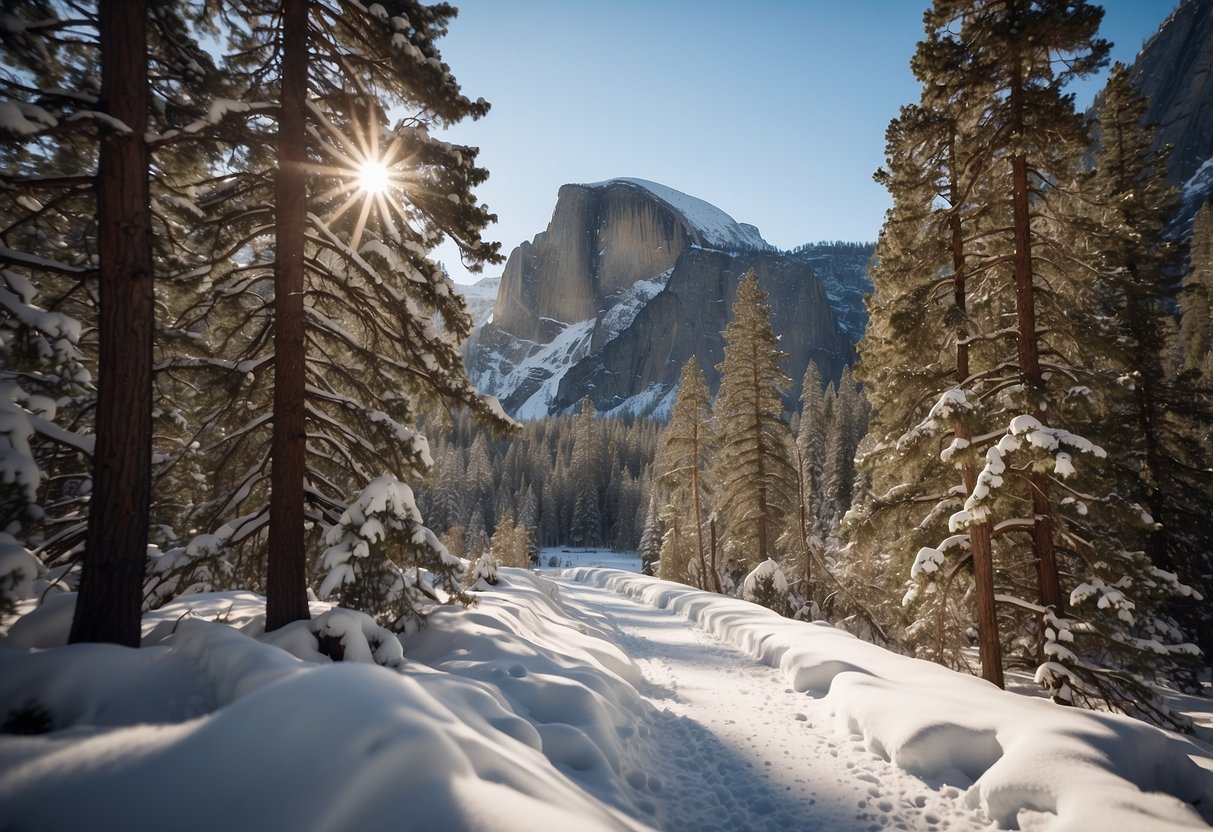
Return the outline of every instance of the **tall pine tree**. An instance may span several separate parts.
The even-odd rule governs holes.
[[[704,474],[711,449],[711,424],[712,416],[710,394],[704,381],[703,372],[693,355],[684,365],[680,374],[678,393],[672,409],[671,418],[664,431],[662,452],[658,464],[657,480],[664,487],[671,509],[683,518],[684,532],[690,543],[693,556],[695,582],[700,588],[721,591],[721,584],[712,553],[707,552],[704,536]]]
[[[774,555],[775,536],[796,492],[794,468],[789,460],[790,430],[783,418],[783,395],[792,382],[781,369],[786,354],[781,352],[771,324],[771,309],[752,269],[740,280],[732,321],[725,327],[725,358],[717,367],[722,380],[715,408],[719,448],[713,470],[720,494],[718,501],[727,524],[731,546],[739,561],[725,566],[734,584],[753,567]]]

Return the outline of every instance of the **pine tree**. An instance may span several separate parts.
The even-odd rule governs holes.
[[[744,562],[737,565],[733,581],[774,554],[774,534],[789,509],[791,496],[795,491],[795,472],[786,455],[791,440],[788,425],[782,418],[783,406],[781,396],[792,383],[779,367],[786,356],[779,349],[771,324],[771,309],[752,269],[740,280],[732,320],[725,329],[725,358],[717,367],[722,380],[715,408],[719,449],[714,467],[714,480],[718,485],[721,505],[734,551],[744,554]]]
[[[74,640],[113,640],[137,645],[152,488],[154,270],[170,275],[180,263],[180,213],[169,201],[174,170],[195,160],[189,142],[157,148],[156,166],[150,153],[162,135],[198,116],[200,90],[212,65],[184,18],[194,10],[186,2],[155,4],[103,2],[79,8],[47,2],[10,4],[2,46],[5,56],[0,92],[16,114],[3,128],[4,189],[8,197],[0,227],[5,249],[0,262],[37,277],[32,281],[6,269],[3,282],[18,302],[4,305],[4,316],[15,314],[20,347],[2,366],[21,365],[23,348],[49,341],[52,351],[42,353],[16,387],[22,424],[30,426],[30,457],[46,476],[38,521],[27,526],[50,558],[77,552],[88,534]],[[48,409],[40,397],[53,379],[58,406]],[[36,315],[34,283],[41,301],[55,313]],[[51,356],[64,372],[46,376],[42,372]],[[95,402],[88,381],[94,368],[100,385]],[[88,524],[83,523],[83,495],[90,493]],[[80,340],[81,330],[97,337]]]
[[[709,565],[704,538],[704,494],[703,473],[706,469],[711,449],[711,400],[701,369],[693,356],[684,364],[680,374],[678,393],[672,408],[671,418],[663,434],[663,446],[658,465],[657,481],[664,487],[670,509],[683,517],[684,532],[692,548],[695,567],[696,584],[701,588],[721,592],[721,583],[714,564]]]
[[[859,458],[859,471],[871,480],[874,496],[859,506],[844,531],[849,543],[842,573],[848,577],[873,574],[862,562],[890,563],[888,593],[892,595],[909,574],[914,552],[936,545],[948,532],[946,518],[960,508],[964,494],[971,493],[948,460],[940,457],[941,433],[950,429],[966,481],[975,479],[975,459],[967,457],[963,445],[970,433],[965,407],[936,405],[947,391],[968,381],[968,342],[975,324],[966,311],[966,293],[973,290],[965,265],[965,236],[980,213],[959,199],[972,183],[958,179],[967,166],[959,157],[960,98],[951,87],[937,99],[932,85],[925,85],[922,104],[904,108],[887,130],[887,162],[875,178],[889,189],[894,201],[882,230],[872,274],[875,290],[868,300],[869,326],[859,346],[858,374],[872,399],[871,450]],[[947,570],[913,569],[915,577],[932,578],[920,589],[912,584],[903,601],[922,621],[908,630],[910,644],[938,661],[959,664],[972,614],[958,599],[968,596],[967,574],[959,564]],[[938,64],[954,72],[964,64],[960,55],[929,32],[914,58],[914,70],[925,81]],[[983,673],[1001,685],[1001,663],[997,655],[997,627],[992,623],[993,583],[976,597],[988,599],[988,617],[980,623]],[[871,597],[871,588],[850,583],[856,597]],[[870,617],[880,614],[887,605],[874,604],[862,611]],[[956,404],[968,400],[960,390],[950,398]],[[936,200],[943,198],[948,210],[936,211]],[[975,529],[988,531],[990,524],[974,524]]]
[[[866,427],[866,404],[848,366],[844,370],[836,388],[837,392],[825,439],[824,459],[821,475],[822,506],[821,515],[824,527],[832,530],[836,528],[843,514],[850,508],[855,480],[854,454]]]
[[[656,565],[660,559],[662,535],[660,524],[660,517],[656,492],[650,495],[644,522],[644,526],[639,546],[643,575],[655,575]]]
[[[1180,300],[1182,326],[1179,335],[1182,370],[1201,371],[1213,350],[1213,203],[1205,203],[1196,213],[1189,251],[1189,270]],[[1207,374],[1204,383],[1210,383]]]
[[[805,507],[807,514],[815,518],[821,513],[823,476],[826,446],[826,423],[824,405],[823,381],[819,369],[814,361],[810,361],[806,369],[802,383],[800,419],[796,439],[804,492],[808,501]]]
[[[465,97],[435,47],[455,9],[403,0],[346,8],[315,0],[278,3],[244,0],[221,7],[235,47],[228,59],[240,103],[217,108],[203,127],[222,132],[235,147],[230,171],[198,184],[216,251],[212,293],[181,324],[205,329],[214,352],[198,361],[230,398],[213,405],[204,446],[221,477],[215,498],[198,507],[197,526],[231,525],[231,540],[264,548],[266,526],[272,526],[271,628],[305,614],[306,519],[320,528],[337,522],[352,495],[384,471],[409,482],[419,480],[431,465],[428,445],[412,424],[437,402],[464,406],[488,423],[504,426],[507,418],[476,393],[465,376],[459,346],[472,326],[462,298],[428,252],[445,236],[455,241],[470,266],[498,259],[497,246],[480,238],[492,216],[471,194],[488,173],[475,165],[476,150],[435,140],[428,130],[485,114],[488,104]],[[278,118],[273,134],[264,132],[270,115]],[[269,183],[288,189],[275,197]],[[391,125],[389,111],[405,116]],[[276,417],[266,419],[273,398]]]
[[[1061,86],[1099,67],[1108,46],[1094,36],[1102,13],[1086,3],[940,0],[927,15],[928,37],[915,59],[915,70],[924,84],[923,106],[890,132],[900,138],[952,134],[952,142],[903,145],[910,150],[901,157],[909,242],[917,232],[926,235],[920,257],[934,251],[935,268],[919,268],[924,275],[943,272],[950,249],[956,313],[952,327],[957,386],[939,391],[937,380],[926,388],[937,401],[918,424],[895,441],[903,449],[941,441],[950,422],[953,441],[941,450],[941,461],[960,463],[967,498],[947,519],[949,537],[920,549],[912,573],[942,578],[944,588],[958,576],[944,554],[954,548],[970,550],[979,602],[994,595],[979,572],[978,528],[996,522],[992,553],[1012,649],[1038,658],[1039,680],[1060,700],[1088,703],[1101,699],[1115,708],[1137,707],[1115,681],[1125,668],[1098,643],[1131,619],[1125,587],[1136,581],[1144,598],[1169,591],[1159,574],[1142,581],[1141,560],[1125,545],[1141,527],[1141,510],[1114,489],[1105,449],[1076,432],[1094,425],[1091,412],[1116,399],[1105,357],[1115,355],[1113,331],[1131,316],[1113,311],[1111,325],[1103,321],[1118,290],[1090,278],[1099,271],[1083,248],[1084,225],[1068,196],[1089,137]],[[950,509],[943,493],[928,494],[936,507],[918,527],[936,527]],[[931,188],[946,196],[948,225],[934,222]],[[919,304],[921,332],[931,333],[933,310]],[[978,604],[984,665],[990,631]],[[963,608],[943,604],[936,593],[940,620],[954,607],[963,625]],[[1151,221],[1139,217],[1132,234],[1151,234]],[[899,466],[911,483],[927,481],[918,471]],[[929,456],[918,454],[923,473],[936,469]],[[1085,619],[1079,626],[1068,615],[1069,604]],[[925,298],[944,287],[923,285]],[[949,175],[953,168],[971,181]]]
[[[601,544],[601,520],[598,489],[598,480],[601,461],[598,451],[599,441],[594,406],[586,396],[576,419],[571,465],[574,494],[570,538],[574,546],[595,547]]]
[[[469,451],[466,473],[462,480],[462,487],[464,491],[465,510],[469,518],[475,510],[480,512],[485,528],[492,528],[494,524],[494,508],[492,504],[493,469],[489,459],[487,440],[483,433],[478,433]]]
[[[152,230],[148,145],[147,8],[145,0],[101,0],[99,7],[101,70],[100,110],[125,127],[102,134],[98,163],[99,347],[97,430],[88,539],[70,641],[109,641],[130,646],[139,646],[151,484],[152,423],[152,349],[154,324]]]
[[[1207,483],[1196,471],[1206,466],[1207,455],[1189,431],[1193,423],[1209,423],[1211,414],[1208,388],[1171,380],[1165,371],[1179,250],[1164,234],[1179,205],[1176,192],[1165,185],[1166,154],[1152,154],[1154,128],[1142,126],[1147,102],[1133,87],[1126,67],[1117,64],[1099,100],[1095,168],[1079,180],[1079,192],[1085,214],[1078,254],[1096,273],[1081,301],[1101,313],[1073,329],[1080,354],[1097,356],[1082,379],[1091,392],[1075,397],[1076,421],[1087,415],[1081,431],[1110,452],[1101,474],[1109,481],[1104,500],[1072,495],[1088,502],[1088,511],[1068,524],[1092,551],[1086,585],[1115,587],[1111,601],[1103,589],[1086,594],[1087,609],[1075,604],[1070,613],[1084,622],[1083,632],[1102,640],[1099,652],[1115,656],[1120,667],[1095,674],[1101,699],[1133,703],[1133,710],[1158,707],[1141,671],[1156,672],[1193,652],[1170,615],[1173,597],[1194,596],[1175,574],[1200,574],[1190,567],[1206,558],[1211,540],[1203,520],[1213,508]],[[1130,619],[1098,613],[1122,604],[1121,595],[1133,605]],[[1139,638],[1151,641],[1144,659]],[[1189,614],[1185,616],[1196,632],[1201,624]]]

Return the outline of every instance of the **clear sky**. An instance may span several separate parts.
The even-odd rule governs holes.
[[[493,108],[486,118],[452,127],[445,138],[481,148],[480,162],[492,176],[476,193],[500,218],[487,235],[502,242],[503,254],[547,227],[560,185],[629,176],[653,180],[711,202],[740,221],[757,225],[767,240],[782,249],[817,240],[875,240],[889,201],[870,176],[883,161],[884,129],[902,105],[919,97],[908,63],[921,33],[925,0],[751,0],[745,3],[700,0],[454,0],[461,12],[439,47],[467,96],[488,99]],[[1115,42],[1111,58],[1130,62],[1178,0],[1106,0],[1102,36]],[[453,247],[445,244],[437,253],[459,283],[476,279],[460,266]],[[1075,89],[1080,107],[1088,105],[1102,80]],[[484,275],[500,275],[501,266],[488,266]]]

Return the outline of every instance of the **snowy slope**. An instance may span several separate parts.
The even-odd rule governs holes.
[[[592,188],[623,184],[643,189],[665,203],[682,216],[690,228],[701,236],[706,246],[726,250],[750,249],[773,250],[772,246],[764,240],[755,226],[738,222],[722,210],[711,204],[661,184],[642,179],[623,177],[585,185]]]
[[[63,647],[74,599],[67,593],[14,623],[0,649],[0,819],[12,829],[336,830],[455,829],[499,830],[918,829],[1151,830],[1204,828],[1195,801],[1210,815],[1213,787],[1209,746],[1122,717],[1085,712],[999,691],[983,681],[882,650],[827,626],[783,619],[760,606],[613,569],[576,568],[554,581],[521,570],[501,569],[502,582],[471,608],[438,607],[423,630],[396,638],[357,613],[314,604],[313,619],[264,635],[264,599],[244,591],[184,597],[145,617],[143,649],[91,644]],[[320,633],[340,641],[348,661],[333,664],[318,651]]]
[[[491,321],[493,309],[496,302],[501,277],[485,277],[472,284],[456,284],[455,289],[463,295],[468,305],[469,312],[472,318],[474,328],[479,328]]]
[[[1203,162],[1192,176],[1180,189],[1181,207],[1175,223],[1181,235],[1190,235],[1193,229],[1195,217],[1201,206],[1213,198],[1213,156]]]
[[[549,415],[561,381],[568,370],[590,352],[592,347],[600,348],[630,326],[641,309],[665,287],[672,272],[668,271],[652,278],[639,280],[626,290],[609,296],[604,307],[595,318],[572,323],[547,320],[548,325],[557,331],[546,343],[514,341],[509,351],[512,356],[521,353],[522,358],[512,359],[504,351],[484,348],[478,359],[479,370],[472,382],[482,391],[491,390],[499,400],[509,399],[523,384],[539,382],[538,388],[514,409],[515,418],[538,419]]]

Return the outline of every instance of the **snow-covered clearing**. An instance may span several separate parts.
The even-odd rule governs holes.
[[[63,646],[74,599],[63,593],[13,624],[0,646],[0,824],[7,828],[384,830],[406,828],[515,830],[684,829],[985,829],[1177,829],[1203,826],[1213,804],[1213,775],[1193,761],[1208,763],[1210,748],[1126,718],[1085,712],[995,690],[984,682],[879,649],[826,626],[790,621],[754,605],[619,570],[580,566],[547,577],[509,568],[473,609],[438,608],[424,630],[394,638],[357,613],[314,604],[314,619],[265,635],[263,599],[248,592],[215,593],[181,598],[146,616],[142,650],[106,645]],[[349,660],[335,664],[319,652],[318,634],[337,638]]]
[[[831,708],[822,700],[795,691],[780,674],[673,613],[589,586],[565,584],[561,592],[584,613],[604,616],[620,647],[636,661],[645,677],[639,691],[661,712],[650,721],[651,733],[641,740],[653,758],[655,822],[659,828],[690,830],[713,829],[979,829],[993,826],[982,814],[966,807],[960,793],[969,782],[958,773],[933,787],[867,750],[860,736],[836,732]]]
[[[641,572],[642,566],[639,554],[635,552],[618,552],[607,549],[564,547],[544,547],[540,554],[540,572],[550,575],[554,569],[586,566],[618,569],[637,573]]]

